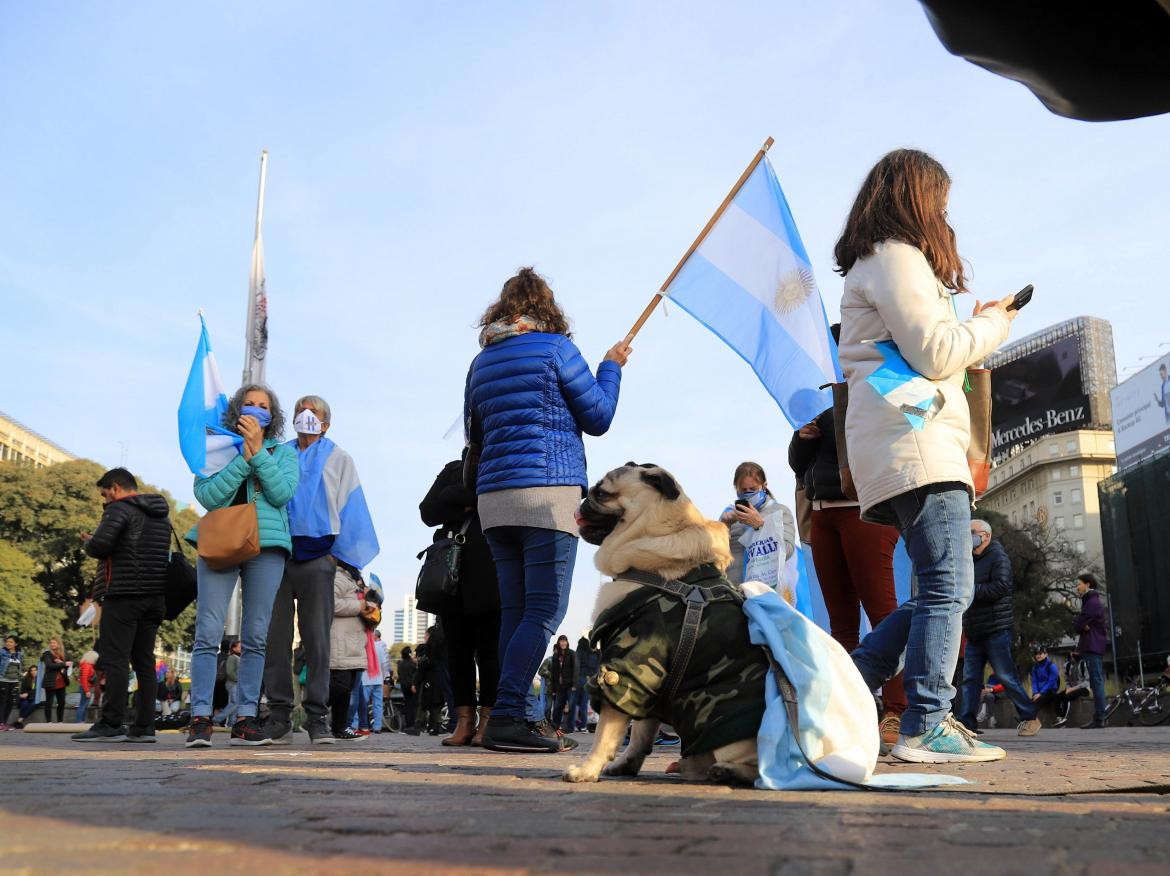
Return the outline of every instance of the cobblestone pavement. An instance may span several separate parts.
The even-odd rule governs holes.
[[[179,733],[163,733],[157,745],[80,745],[59,734],[0,733],[0,858],[7,873],[333,873],[599,873],[846,874],[851,873],[1160,874],[1170,873],[1170,727],[1094,731],[1050,730],[1025,740],[1008,731],[990,731],[986,738],[1009,748],[1009,760],[996,764],[935,768],[882,762],[879,772],[903,769],[956,773],[975,782],[956,790],[903,793],[828,792],[776,793],[683,784],[662,774],[677,750],[662,749],[648,760],[642,777],[582,786],[560,782],[559,772],[589,746],[592,736],[581,734],[582,748],[566,755],[512,756],[471,749],[442,749],[434,738],[386,734],[343,745],[310,747],[303,735],[290,747],[231,748],[219,733],[211,750],[186,751]]]

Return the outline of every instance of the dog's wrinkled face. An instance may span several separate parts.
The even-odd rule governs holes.
[[[576,515],[580,536],[589,544],[600,545],[622,521],[628,510],[649,500],[677,500],[682,494],[673,476],[657,465],[630,463],[610,472],[589,490]]]

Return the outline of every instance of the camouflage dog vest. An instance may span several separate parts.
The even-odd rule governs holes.
[[[595,710],[603,701],[636,719],[653,717],[671,725],[681,738],[683,756],[701,754],[742,739],[755,738],[765,710],[765,679],[769,668],[766,653],[750,641],[747,622],[741,607],[742,595],[714,565],[703,565],[674,582],[632,571],[617,577],[646,584],[597,616],[591,641],[602,649],[601,666],[588,685]],[[687,634],[687,613],[699,617],[697,633]]]

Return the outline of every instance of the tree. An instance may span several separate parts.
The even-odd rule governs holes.
[[[50,606],[45,598],[44,592],[34,579],[37,569],[36,563],[22,552],[8,543],[0,541],[0,630],[5,635],[14,634],[23,647],[42,647],[53,636],[61,636],[62,630],[63,612]]]
[[[1102,572],[1086,564],[1084,557],[1070,546],[1059,531],[1034,523],[1014,527],[1005,515],[985,510],[975,516],[987,521],[1012,561],[1013,575],[1013,607],[1015,627],[1014,655],[1017,666],[1031,665],[1031,648],[1038,644],[1047,648],[1056,645],[1072,633],[1072,621],[1079,607],[1075,587],[1077,575],[1090,570],[1103,580]]]

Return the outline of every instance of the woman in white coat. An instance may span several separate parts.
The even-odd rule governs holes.
[[[915,596],[887,618],[859,645],[852,658],[872,689],[895,676],[904,657],[904,685],[908,703],[892,754],[903,761],[936,763],[996,760],[1006,756],[1002,749],[979,742],[950,717],[953,675],[961,636],[961,618],[973,594],[972,542],[969,530],[974,489],[967,458],[971,421],[965,394],[966,369],[977,364],[1007,339],[1015,312],[1008,309],[1011,297],[982,306],[977,300],[972,318],[960,321],[953,297],[968,289],[947,213],[950,179],[938,161],[918,150],[897,150],[880,159],[863,183],[834,252],[839,272],[845,275],[839,360],[850,387],[846,429],[848,454],[864,520],[897,526],[905,542],[918,584]]]

